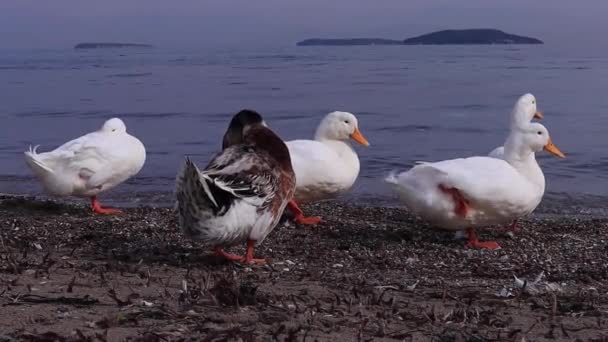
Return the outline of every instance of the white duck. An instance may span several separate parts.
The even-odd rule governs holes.
[[[537,104],[535,96],[529,93],[528,93],[521,96],[516,102],[511,113],[511,118],[510,127],[520,127],[528,125],[534,118],[539,119],[543,119],[544,117],[542,113],[537,110]],[[504,159],[504,145],[496,148],[489,153],[489,156],[495,158]]]
[[[121,212],[119,210],[103,208],[97,199],[97,194],[112,188],[138,173],[144,165],[146,157],[145,148],[141,141],[127,133],[125,123],[120,118],[113,118],[106,121],[100,130],[85,135],[64,144],[50,152],[38,153],[36,146],[25,152],[25,158],[27,163],[41,182],[45,190],[52,195],[63,196],[90,197],[93,211],[102,214],[109,214]]]
[[[401,201],[412,211],[437,226],[449,230],[467,230],[469,239],[468,246],[492,249],[501,248],[494,241],[482,242],[478,240],[473,227],[507,223],[532,212],[541,201],[545,188],[545,178],[535,158],[535,153],[543,149],[561,158],[566,157],[552,142],[546,127],[536,122],[524,127],[514,127],[505,144],[504,160],[490,157],[474,157],[449,160],[432,163],[422,163],[403,173],[387,177],[386,181],[394,186],[400,196]]]
[[[212,243],[216,255],[235,261],[263,263],[264,259],[253,259],[254,246],[262,242],[277,224],[288,202],[292,197],[295,190],[295,178],[288,149],[280,138],[267,127],[258,113],[250,110],[242,110],[234,116],[224,137],[223,150],[212,159],[204,170],[200,171],[188,158],[184,167],[177,177],[176,189],[178,220],[184,233],[194,239]],[[247,241],[247,251],[245,257],[226,253],[223,248]]]
[[[528,93],[521,96],[517,101],[511,113],[511,120],[510,127],[520,127],[528,125],[534,118],[539,119],[543,119],[544,117],[542,113],[537,110],[537,101],[533,94]],[[504,159],[504,145],[496,148],[489,153],[489,156],[495,158]],[[517,232],[517,219],[511,223],[509,229],[513,232]]]
[[[350,139],[369,147],[369,143],[361,133],[358,127],[358,119],[352,114],[347,112],[335,111],[326,115],[317,128],[314,140],[293,140],[286,143],[290,153],[293,167],[296,175],[296,193],[293,200],[287,204],[295,216],[295,221],[304,224],[316,224],[320,222],[321,217],[305,217],[297,202],[307,202],[331,198],[350,189],[356,180],[360,169],[359,157],[349,143]]]

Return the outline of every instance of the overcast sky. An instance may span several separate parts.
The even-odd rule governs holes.
[[[3,48],[42,48],[67,47],[83,41],[139,42],[171,47],[181,47],[219,45],[228,46],[236,44],[293,45],[297,40],[313,37],[370,37],[403,38],[445,28],[499,28],[511,33],[533,36],[554,44],[594,44],[607,45],[605,35],[608,31],[608,0],[255,0],[10,0],[0,0],[0,42]]]

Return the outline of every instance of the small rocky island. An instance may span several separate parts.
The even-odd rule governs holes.
[[[296,46],[344,46],[367,45],[476,45],[499,44],[544,44],[541,40],[534,38],[506,33],[500,30],[494,29],[465,29],[461,30],[444,30],[402,40],[396,40],[377,38],[330,39],[323,39],[317,38],[304,40],[297,43]]]
[[[544,44],[541,40],[534,38],[505,33],[504,31],[493,29],[465,29],[463,30],[447,30],[439,31],[411,38],[405,39],[403,42],[404,45],[438,45],[459,44],[474,45],[497,44]]]
[[[377,38],[362,38],[340,39],[326,39],[315,38],[311,39],[308,39],[301,41],[296,44],[298,46],[317,46],[321,45],[338,46],[349,46],[372,45],[401,45],[404,43],[400,40],[396,40]]]
[[[91,43],[80,43],[74,46],[75,49],[84,49],[107,48],[134,48],[132,47],[141,48],[150,48],[154,46],[146,44],[124,43],[119,43],[93,42]]]

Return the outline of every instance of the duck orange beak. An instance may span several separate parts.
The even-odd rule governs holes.
[[[566,157],[553,142],[549,138],[549,142],[544,146],[544,150],[560,158],[564,158]]]
[[[536,111],[538,112],[535,112],[533,117],[536,119],[544,119],[544,114],[543,116],[542,112]]]
[[[357,126],[354,131],[350,136],[350,138],[362,145],[367,146],[369,146],[369,143],[365,137],[361,134],[361,133]]]

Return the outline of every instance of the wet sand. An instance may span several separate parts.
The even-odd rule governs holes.
[[[172,341],[176,340],[247,341],[608,341],[608,219],[561,217],[528,219],[520,222],[521,231],[511,236],[501,227],[477,231],[481,239],[495,239],[503,248],[498,251],[473,250],[447,232],[436,231],[402,209],[357,206],[330,202],[304,207],[309,214],[325,216],[325,223],[312,228],[292,224],[278,226],[256,251],[256,257],[266,257],[266,266],[248,266],[222,261],[210,255],[209,248],[181,236],[171,209],[130,208],[122,215],[98,217],[82,206],[6,196],[0,199],[0,341],[22,340],[31,341]],[[244,248],[232,248],[231,252],[242,253]]]

